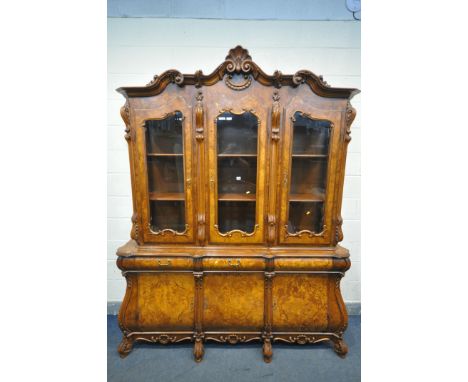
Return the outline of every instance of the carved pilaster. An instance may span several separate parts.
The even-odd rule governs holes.
[[[203,272],[200,270],[202,266],[202,258],[196,258],[194,264],[195,270],[194,274],[195,282],[195,304],[194,308],[195,334],[197,336],[203,336],[203,276]]]
[[[205,216],[202,212],[198,214],[197,223],[198,228],[197,233],[198,241],[201,242],[203,242],[205,238]]]
[[[271,139],[274,141],[278,141],[280,138],[279,134],[280,128],[280,110],[279,101],[280,97],[278,92],[273,93],[273,103],[271,119]]]
[[[195,110],[195,114],[196,136],[196,140],[200,142],[204,139],[204,119],[203,100],[203,96],[202,92],[198,92],[196,99],[197,100]]]

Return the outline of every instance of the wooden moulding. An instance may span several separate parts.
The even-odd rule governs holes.
[[[157,95],[163,92],[168,85],[173,83],[181,87],[188,85],[192,85],[198,88],[205,86],[211,86],[224,79],[227,86],[234,90],[242,90],[249,86],[253,79],[263,85],[278,88],[285,86],[296,87],[302,84],[307,84],[313,92],[322,97],[350,99],[361,91],[354,88],[338,88],[330,87],[323,78],[307,70],[300,70],[292,75],[286,75],[277,70],[271,75],[266,74],[252,59],[248,51],[240,46],[237,46],[229,51],[224,62],[217,67],[211,74],[205,75],[200,70],[193,74],[183,74],[176,70],[169,70],[158,76],[154,76],[153,80],[144,87],[121,87],[116,90],[126,97],[148,97]],[[245,81],[240,84],[234,84],[231,80],[233,74],[243,74]]]

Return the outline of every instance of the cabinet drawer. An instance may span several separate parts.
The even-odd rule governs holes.
[[[123,270],[132,271],[152,271],[156,270],[160,271],[165,270],[184,270],[188,271],[193,270],[193,259],[188,257],[137,257],[135,258],[124,258],[120,260],[119,268]]]
[[[263,271],[265,268],[265,262],[263,258],[255,258],[233,257],[227,258],[207,258],[203,259],[203,270],[206,271]]]
[[[333,259],[327,258],[287,258],[283,259],[275,259],[274,266],[275,264],[275,271],[323,271],[330,270],[333,266]]]

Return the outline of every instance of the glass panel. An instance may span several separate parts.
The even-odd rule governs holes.
[[[304,202],[290,202],[289,207],[289,211],[288,232],[298,232],[302,230],[307,230],[313,232],[319,232],[322,230],[323,222],[323,202]]]
[[[258,118],[250,112],[237,115],[229,112],[225,112],[218,116],[216,121],[218,158],[217,157],[218,173],[218,229],[222,234],[236,229],[249,233],[253,232],[255,227],[257,162]]]
[[[184,180],[183,157],[154,157],[148,156],[147,161],[148,170],[149,192],[168,193],[184,193]]]
[[[256,173],[257,161],[256,157],[239,157],[233,158],[218,158],[218,194],[228,193],[249,194],[255,195],[256,189]]]
[[[257,151],[257,128],[258,122],[256,116],[249,112],[238,115],[226,112],[217,117],[218,152],[219,155],[226,154],[249,154],[256,155]]]
[[[294,113],[292,153],[291,176],[289,202],[288,232],[293,233],[305,230],[317,233],[323,231],[324,217],[324,203],[326,191],[329,148],[331,125],[329,121],[311,119],[299,112]]]
[[[177,112],[165,119],[159,120],[152,120],[146,121],[146,131],[147,153],[162,154],[182,154],[183,145],[182,134],[182,113]]]
[[[150,201],[150,209],[152,220],[151,219],[152,230],[155,231],[166,229],[170,229],[181,232],[185,230],[185,201]]]
[[[218,206],[218,219],[219,223],[218,225],[219,231],[223,233],[231,231],[231,230],[240,229],[245,232],[253,232],[255,224],[255,201],[219,201]]]
[[[165,229],[170,229],[181,232],[185,231],[185,209],[183,143],[183,129],[182,125],[183,117],[182,113],[177,111],[166,118],[146,121],[146,146],[148,177],[148,187],[150,202],[150,217],[151,227],[153,231]]]

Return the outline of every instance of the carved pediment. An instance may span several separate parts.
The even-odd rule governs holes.
[[[172,83],[181,87],[186,86],[194,86],[198,88],[205,86],[211,86],[224,79],[226,86],[236,91],[241,91],[248,88],[254,80],[265,86],[271,86],[278,88],[285,86],[297,87],[306,84],[319,96],[330,98],[340,98],[349,99],[360,92],[358,89],[350,88],[334,88],[329,86],[322,76],[317,76],[313,72],[306,70],[299,70],[293,75],[284,75],[278,70],[271,75],[266,74],[260,68],[252,59],[247,49],[239,45],[234,48],[230,49],[223,63],[218,66],[211,74],[205,75],[200,69],[193,74],[183,74],[176,70],[169,70],[163,73],[159,76],[154,76],[153,80],[144,87],[123,87],[116,90],[127,97],[143,97],[154,96],[161,93],[168,85]]]

